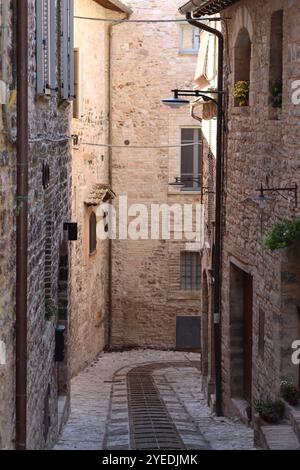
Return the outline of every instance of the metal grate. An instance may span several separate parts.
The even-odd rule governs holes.
[[[196,290],[200,290],[201,279],[200,268],[201,261],[200,258],[200,254],[197,252],[181,251],[181,267],[180,271],[181,279],[181,290],[187,290],[191,291]]]
[[[130,426],[131,449],[140,450],[155,450],[159,449],[170,450],[179,450],[186,449],[162,400],[151,376],[146,367],[136,369],[127,376],[128,399]]]

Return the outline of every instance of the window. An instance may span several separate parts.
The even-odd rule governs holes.
[[[181,252],[181,289],[190,291],[195,290],[200,290],[200,281],[201,277],[200,272],[200,254],[197,252]]]
[[[79,49],[75,49],[74,52],[74,90],[73,113],[73,117],[76,119],[80,119],[82,116],[82,90],[81,88],[82,84],[81,73],[82,75],[82,70],[81,55]]]
[[[273,13],[271,17],[271,24],[270,47],[270,58],[269,81],[271,98],[270,100],[273,108],[280,108],[282,105],[282,98],[283,66],[283,12],[284,11],[280,10]]]
[[[185,25],[181,26],[181,36],[180,53],[187,54],[197,54],[199,50],[199,43],[200,45],[199,36],[199,32],[198,28],[196,28],[190,25]]]
[[[97,245],[96,230],[96,216],[94,212],[92,212],[89,219],[89,253],[90,255],[96,252]]]
[[[259,311],[259,324],[258,343],[258,349],[259,353],[262,358],[264,357],[264,353],[265,339],[264,337],[265,333],[265,313],[261,308]]]
[[[183,190],[199,190],[200,186],[202,170],[202,151],[201,130],[198,128],[182,128],[181,131],[181,144],[195,144],[181,147],[181,179],[184,184]]]
[[[251,42],[249,34],[246,28],[242,28],[239,33],[236,42],[234,52],[235,61],[234,59],[235,69],[234,74],[235,80],[235,84],[240,81],[245,81],[250,83],[251,59]],[[239,106],[239,102],[236,98],[235,102],[235,106]]]
[[[74,95],[74,29],[73,25],[74,11],[74,0],[36,0],[36,84],[37,94],[43,96],[47,95],[54,96],[59,92],[62,99],[66,99],[71,100]],[[58,22],[58,10],[61,14]],[[57,70],[59,70],[59,79],[58,77]],[[60,38],[60,45],[58,39],[58,38]]]

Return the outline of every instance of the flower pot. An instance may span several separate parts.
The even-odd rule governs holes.
[[[278,422],[278,419],[272,416],[267,415],[263,415],[261,416],[264,421],[270,424],[274,424]]]
[[[288,400],[289,405],[292,406],[297,406],[298,404],[298,399],[291,399],[293,400]]]

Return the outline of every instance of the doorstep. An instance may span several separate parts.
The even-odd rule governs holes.
[[[300,444],[300,406],[298,405],[294,407],[285,402],[286,410],[286,416],[289,420],[298,439],[298,440]]]
[[[248,406],[248,402],[244,399],[240,398],[231,398],[231,404],[230,406],[231,410],[231,414],[239,418],[244,424],[249,426],[249,420],[247,410]]]
[[[255,445],[264,449],[269,450],[300,450],[300,444],[292,426],[287,420],[283,420],[280,424],[267,424],[260,416],[256,414],[253,419],[254,431],[254,437]]]
[[[58,397],[58,434],[60,434],[62,430],[62,429],[66,422],[68,418],[69,412],[69,399],[67,395],[61,395],[59,396]]]

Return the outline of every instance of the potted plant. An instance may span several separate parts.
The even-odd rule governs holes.
[[[294,218],[291,220],[285,219],[280,223],[275,224],[265,239],[264,244],[266,247],[273,251],[277,249],[285,248],[294,244],[294,243],[300,236],[300,218]]]
[[[276,82],[271,88],[271,104],[273,108],[282,108],[282,82]]]
[[[296,406],[298,403],[298,391],[297,389],[292,382],[287,380],[283,380],[281,383],[281,394],[285,401],[286,401],[292,406]]]
[[[234,87],[234,93],[233,95],[235,99],[239,102],[239,106],[248,106],[249,102],[249,93],[250,85],[248,81],[237,81]]]
[[[258,400],[254,400],[254,407],[256,411],[262,419],[268,423],[273,424],[277,423],[278,421],[282,419],[284,414],[285,408],[284,404],[281,400],[273,401],[269,399],[265,400],[260,399]]]

